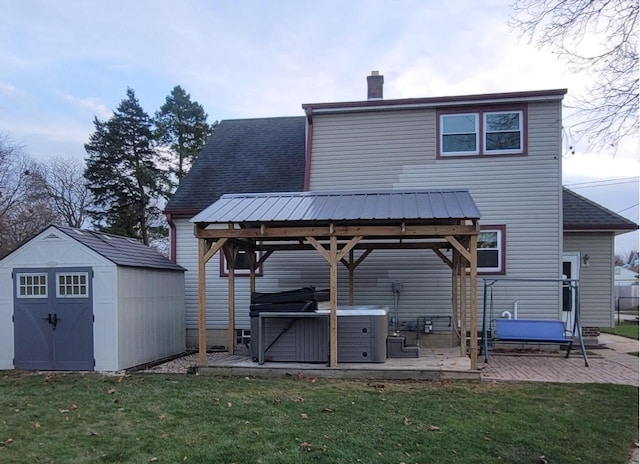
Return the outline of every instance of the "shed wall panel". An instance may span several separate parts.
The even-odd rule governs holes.
[[[182,273],[176,272],[122,267],[118,267],[118,331],[120,335],[118,343],[118,360],[120,370],[180,353],[185,350],[184,308],[184,283]]]

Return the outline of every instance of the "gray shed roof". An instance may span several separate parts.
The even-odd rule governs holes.
[[[592,201],[575,193],[567,188],[563,188],[563,224],[564,230],[612,230],[621,233],[638,229],[638,225],[632,221],[619,215]]]
[[[428,190],[340,191],[244,194],[225,195],[190,220],[196,223],[262,223],[327,221],[375,221],[382,222],[391,220],[424,221],[450,219],[480,219],[480,213],[468,190],[463,189]]]
[[[165,212],[191,216],[207,207],[227,193],[302,191],[304,186],[305,152],[305,116],[250,119],[228,120],[221,121],[165,208]]]
[[[135,239],[93,231],[60,226],[55,227],[68,236],[84,245],[105,258],[119,266],[184,271],[185,269],[170,260],[156,251]]]

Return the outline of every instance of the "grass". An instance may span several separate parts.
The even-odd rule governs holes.
[[[217,379],[203,376],[151,375],[137,374],[125,377],[72,374],[41,375],[5,372],[0,379],[0,463],[99,463],[116,462],[139,463],[413,463],[624,463],[638,432],[638,389],[633,386],[593,384],[395,382],[374,383],[302,378],[277,380],[239,379]]]
[[[603,333],[607,333],[621,336],[632,339],[639,340],[639,324],[623,323],[612,328],[610,327],[601,327],[600,330]]]

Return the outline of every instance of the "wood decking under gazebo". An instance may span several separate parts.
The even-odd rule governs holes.
[[[374,249],[430,249],[451,269],[452,287],[452,317],[461,322],[459,338],[453,333],[462,356],[467,355],[465,332],[470,331],[470,346],[469,355],[472,369],[477,369],[477,240],[480,214],[469,192],[463,189],[451,190],[309,192],[226,195],[190,220],[195,224],[195,235],[199,243],[199,363],[204,366],[206,359],[206,264],[219,250],[224,253],[228,266],[228,351],[233,354],[235,347],[235,260],[238,250],[246,250],[250,261],[250,291],[255,291],[256,271],[274,252],[282,250],[315,250],[329,263],[330,301],[330,367],[338,366],[337,315],[338,267],[342,263],[349,271],[349,303],[354,304],[354,275],[357,268]],[[469,327],[465,327],[469,308]],[[258,261],[255,252],[262,252]]]

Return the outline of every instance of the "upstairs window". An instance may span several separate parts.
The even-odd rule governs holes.
[[[495,111],[483,110],[477,110],[461,112],[451,112],[444,110],[438,112],[438,144],[437,157],[495,155],[514,155],[525,154],[525,134],[526,108]]]
[[[478,114],[472,113],[467,114],[463,114],[441,115],[441,132],[442,154],[452,155],[469,154],[478,154],[479,138],[479,121]]]
[[[484,147],[486,153],[518,153],[522,152],[523,140],[522,111],[506,111],[504,112],[490,112],[484,113]]]

